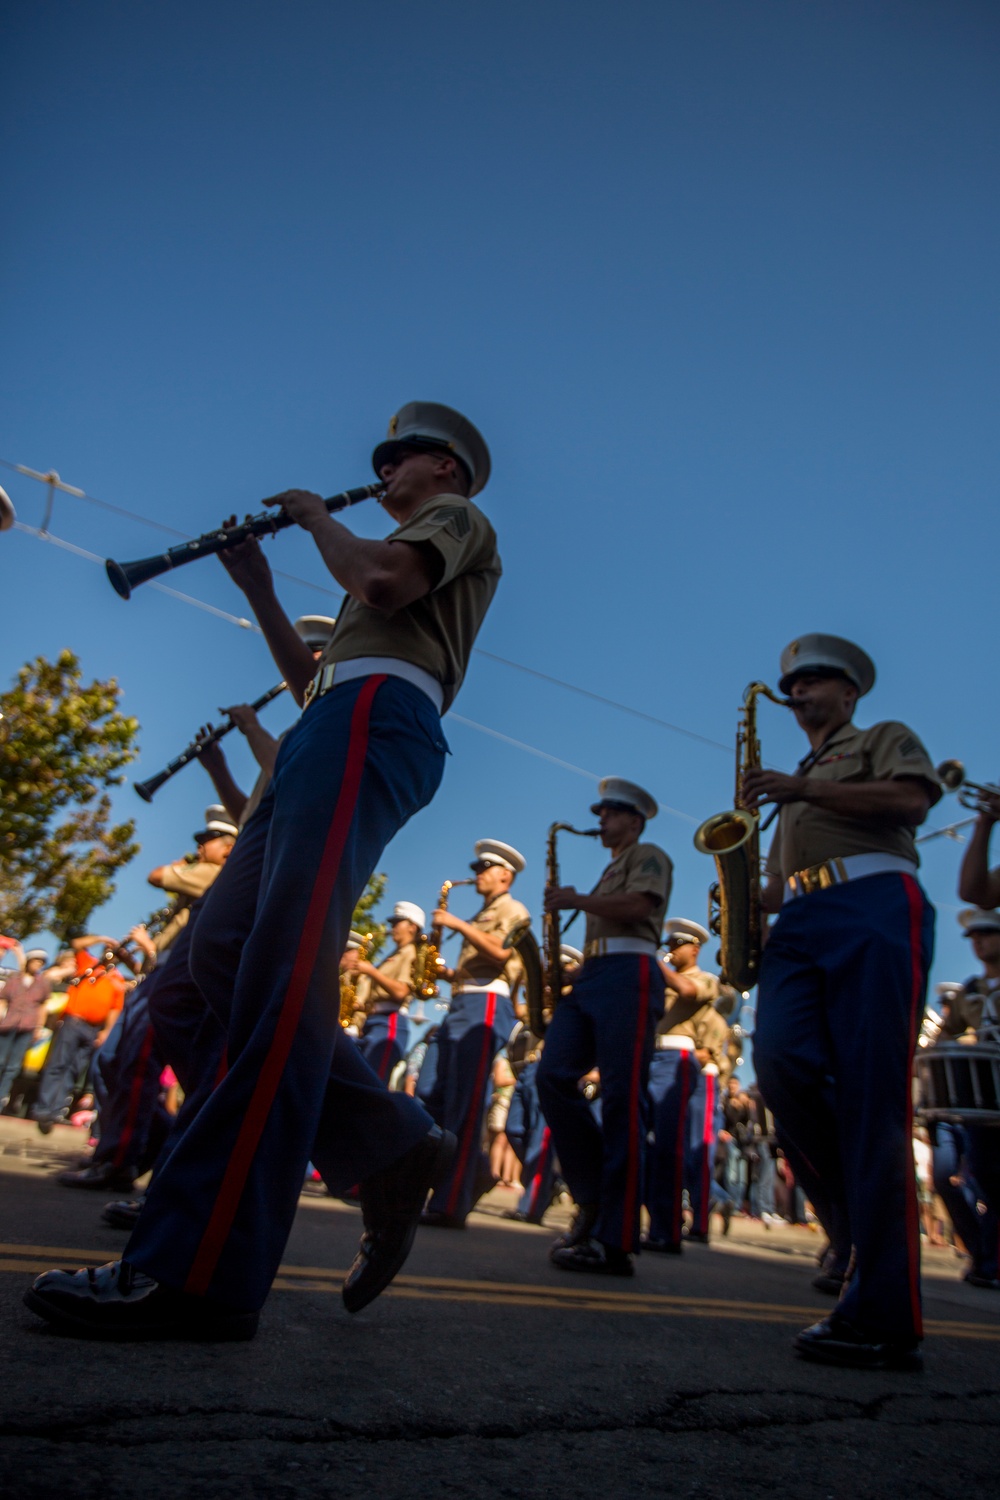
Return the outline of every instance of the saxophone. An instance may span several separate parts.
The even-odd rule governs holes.
[[[564,988],[561,948],[563,933],[558,912],[544,911],[542,919],[543,941],[543,988],[541,994],[533,994],[531,985],[527,987],[526,999],[531,1030],[537,1037],[543,1037],[552,1013]],[[560,831],[583,837],[599,837],[600,829],[580,830],[567,823],[555,822],[549,827],[546,848],[545,881],[547,890],[560,884],[557,850],[557,836]]]
[[[357,992],[360,975],[357,971],[342,972],[340,974],[340,997],[339,1020],[341,1026],[346,1029],[352,1025],[355,1012],[357,1008]],[[358,955],[361,960],[366,960],[373,941],[373,934],[364,934],[357,948]]]
[[[762,930],[759,814],[743,804],[743,779],[748,771],[761,766],[761,749],[756,726],[758,697],[764,696],[783,708],[791,705],[762,682],[754,681],[745,690],[736,734],[736,783],[733,809],[714,815],[701,824],[693,837],[696,850],[714,857],[718,880],[710,887],[708,928],[721,938],[719,960],[724,981],[743,993],[757,983],[761,952]]]
[[[439,994],[438,978],[442,937],[442,928],[435,925],[419,948],[415,966],[414,993],[417,998],[424,1000],[437,999]],[[474,878],[454,881],[447,880],[442,884],[437,903],[437,909],[448,910],[449,891],[455,887],[475,884]]]

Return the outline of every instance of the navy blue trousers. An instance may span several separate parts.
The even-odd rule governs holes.
[[[686,1167],[687,1183],[694,1231],[700,1234],[708,1234],[710,1209],[713,1200],[724,1201],[729,1195],[714,1180],[715,1149],[721,1120],[721,1105],[719,1095],[719,1079],[717,1073],[699,1069],[700,1076],[691,1101],[691,1148]]]
[[[107,1096],[100,1110],[100,1138],[92,1160],[96,1164],[107,1164],[138,1177],[151,1166],[170,1126],[170,1118],[159,1102],[160,1080],[165,1064],[164,1056],[158,1046],[149,1014],[149,995],[156,978],[156,970],[126,998],[110,1079],[103,1063],[101,1069],[107,1087]]]
[[[989,1218],[983,1222],[983,1236],[982,1245],[985,1269],[983,1274],[990,1274],[990,1265],[994,1268],[992,1274],[996,1276],[998,1245],[998,1225],[1000,1221],[1000,1129],[994,1127],[966,1126],[970,1166],[975,1183],[989,1210]]]
[[[918,1206],[912,1152],[912,1062],[933,949],[933,910],[913,876],[888,872],[849,882],[785,903],[765,948],[761,967],[754,1053],[761,1090],[782,1128],[849,1225],[858,1268],[837,1309],[866,1336],[905,1343],[921,1337]]]
[[[647,1082],[656,1026],[664,1010],[664,979],[654,959],[644,954],[620,954],[589,958],[575,977],[570,993],[561,997],[547,1031],[537,1076],[539,1096],[566,1181],[578,1205],[599,1205],[593,1236],[603,1243],[629,1251],[638,1250],[640,1207],[643,1200],[643,1146],[651,1123]],[[601,1124],[578,1086],[580,1079],[596,1065],[601,1077]]]
[[[689,1163],[695,1156],[702,1132],[693,1102],[703,1082],[701,1067],[693,1050],[671,1049],[654,1051],[649,1067],[648,1084],[651,1106],[651,1140],[647,1143],[645,1170],[645,1202],[650,1218],[650,1238],[676,1245],[681,1242],[683,1191],[689,1176]]]
[[[410,1029],[407,1016],[397,1011],[369,1015],[357,1043],[358,1050],[381,1080],[388,1085],[392,1073],[400,1061],[407,1055]]]
[[[94,1042],[100,1031],[99,1025],[71,1015],[64,1017],[61,1025],[52,1042],[41,1076],[32,1115],[32,1119],[44,1121],[59,1118],[69,1103],[78,1078],[87,1072],[95,1055]]]
[[[373,676],[347,682],[314,702],[282,741],[272,783],[205,900],[191,940],[191,976],[226,1030],[226,1071],[159,1171],[125,1254],[128,1261],[167,1285],[211,1297],[236,1309],[255,1310],[263,1303],[280,1262],[310,1157],[334,1191],[341,1192],[391,1163],[422,1139],[433,1124],[420,1105],[402,1093],[389,1093],[339,1026],[339,967],[354,907],[385,845],[412,815],[430,801],[440,781],[446,748],[437,715],[426,695],[399,678]],[[249,936],[240,945],[232,937],[249,923]]]
[[[972,1259],[974,1273],[995,1280],[998,1273],[998,1216],[988,1206],[985,1213],[980,1213],[977,1205],[980,1194],[978,1183],[972,1178],[969,1163],[969,1141],[965,1126],[938,1120],[929,1124],[932,1151],[934,1188],[943,1201],[954,1226]]]
[[[525,1065],[514,1089],[506,1124],[505,1133],[522,1167],[522,1194],[517,1210],[533,1223],[540,1223],[552,1200],[557,1164],[550,1128],[542,1114],[537,1085],[538,1060]]]
[[[437,1187],[428,1204],[429,1210],[465,1220],[491,1176],[488,1158],[482,1144],[491,1090],[491,1070],[494,1059],[505,1045],[514,1026],[514,1009],[508,996],[492,991],[485,993],[462,993],[454,997],[436,1037],[436,1068],[432,1090],[423,1096],[434,1121],[457,1136],[458,1147],[450,1175]]]

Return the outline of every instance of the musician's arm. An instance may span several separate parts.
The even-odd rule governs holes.
[[[324,511],[308,527],[329,571],[345,591],[360,602],[385,613],[396,612],[432,592],[444,570],[444,560],[434,547],[401,541],[385,541],[360,538]]]
[[[958,892],[960,899],[985,909],[992,909],[1000,904],[1000,869],[989,870],[989,842],[995,819],[987,814],[980,814],[975,821],[960,868]]]
[[[198,760],[209,776],[223,806],[237,824],[241,819],[248,797],[234,780],[225,755],[218,741],[205,743]],[[201,739],[209,732],[209,726],[203,726],[196,738]]]
[[[219,558],[234,581],[244,594],[260,626],[273,658],[296,703],[302,707],[306,687],[317,669],[312,652],[299,636],[276,596],[270,566],[255,538],[249,538],[240,544],[220,551]]]

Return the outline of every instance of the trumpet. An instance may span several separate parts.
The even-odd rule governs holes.
[[[250,538],[271,535],[296,524],[285,511],[279,509],[250,517],[232,526],[219,528],[155,556],[120,564],[110,557],[105,563],[108,578],[116,592],[124,599],[129,599],[133,588],[164,573],[205,556],[215,554]],[[347,490],[323,501],[328,511],[333,514],[370,498],[381,498],[385,491],[385,484],[376,483]]]
[[[235,722],[227,715],[224,723],[211,729],[204,739],[193,741],[159,773],[143,782],[133,784],[136,792],[147,803],[151,801],[156,791],[168,780],[193,760],[198,758],[207,747],[216,743],[235,728]],[[255,712],[262,708],[286,689],[286,684],[281,682],[256,699],[250,706]]]
[[[414,983],[414,996],[423,1000],[435,999],[439,996],[438,973],[443,929],[439,926],[433,926],[418,955]],[[438,909],[447,910],[450,890],[457,887],[476,884],[473,878],[453,881],[447,879],[441,887],[437,904]]]
[[[696,850],[714,857],[718,879],[709,889],[709,929],[721,937],[720,959],[724,981],[742,993],[756,984],[762,944],[760,853],[760,815],[743,805],[744,774],[761,766],[761,749],[756,727],[757,701],[762,695],[783,708],[791,705],[762,682],[752,682],[745,691],[736,735],[736,783],[733,809],[714,815],[701,824],[693,836]]]
[[[957,791],[959,804],[977,814],[987,810],[987,805],[991,800],[1000,799],[1000,785],[996,784],[973,782],[967,778],[964,763],[957,759],[945,759],[936,768],[936,774],[947,792]]]

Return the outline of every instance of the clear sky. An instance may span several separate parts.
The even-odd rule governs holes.
[[[997,529],[998,9],[991,3],[745,1],[426,3],[65,4],[36,0],[7,10],[1,61],[4,201],[0,458],[59,473],[93,495],[194,535],[291,484],[331,492],[369,479],[368,454],[397,406],[416,397],[458,405],[482,428],[493,450],[494,476],[482,500],[499,533],[506,574],[480,639],[482,650],[576,684],[729,746],[745,682],[776,679],[779,651],[797,633],[824,628],[859,640],[876,659],[880,677],[858,720],[905,719],[937,758],[960,755],[978,780],[997,776],[996,715],[987,698]],[[622,713],[478,654],[447,730],[453,753],[439,797],[384,853],[390,896],[430,905],[440,881],[464,874],[474,838],[494,835],[521,847],[530,863],[517,892],[538,912],[546,826],[555,818],[584,822],[597,774],[629,775],[670,806],[649,830],[676,860],[674,914],[703,918],[710,867],[691,847],[693,826],[732,798],[732,752]],[[254,698],[277,678],[260,637],[147,587],[123,604],[95,564],[17,531],[0,536],[4,601],[0,680],[29,657],[73,647],[89,675],[116,675],[142,728],[137,778],[157,771],[220,704]],[[137,816],[143,850],[97,925],[120,932],[158,903],[145,871],[191,846],[210,788],[195,765],[145,805],[123,787],[117,810]],[[51,531],[99,556],[140,557],[164,541],[147,527],[62,495]],[[940,839],[925,849],[925,883],[940,912],[936,978],[965,976],[971,963],[956,928],[958,844]],[[243,601],[213,559],[173,576],[176,588],[238,615]],[[760,711],[765,760],[789,768],[805,748],[793,723],[767,704]],[[276,567],[322,586],[325,573],[307,537],[286,534],[270,548]],[[41,524],[44,488],[2,471],[22,523]],[[563,875],[582,884],[597,877],[599,850],[566,845]],[[290,613],[336,610],[336,597],[283,581]],[[351,517],[365,535],[385,534],[387,519],[371,505]],[[566,765],[539,758],[463,720],[537,747]],[[231,736],[234,768],[249,783],[250,756]],[[959,816],[953,798],[931,815],[932,827]],[[265,720],[276,731],[291,719],[280,699]]]

